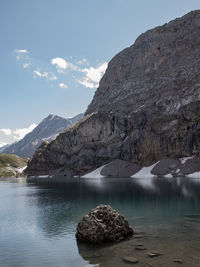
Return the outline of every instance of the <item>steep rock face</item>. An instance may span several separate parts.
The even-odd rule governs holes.
[[[15,143],[10,145],[3,150],[2,152],[6,153],[15,154],[22,157],[31,157],[43,141],[51,141],[56,138],[57,135],[68,127],[73,124],[79,120],[83,117],[83,113],[78,115],[73,118],[66,119],[55,115],[50,114],[49,116],[42,120],[40,124],[35,128],[21,140]]]
[[[189,12],[191,13],[162,26],[148,31],[140,36],[131,47],[125,49],[113,58],[108,65],[107,71],[103,77],[93,99],[86,112],[86,114],[98,111],[111,112],[129,115],[129,114],[149,107],[165,114],[176,113],[180,107],[194,101],[200,100],[199,90],[199,61],[200,51],[199,47],[200,37],[200,11]]]
[[[62,133],[53,141],[50,143],[43,143],[35,153],[33,158],[29,163],[26,171],[28,175],[51,174],[56,170],[61,169],[66,170],[70,169],[75,174],[83,174],[91,169],[101,165],[105,162],[108,162],[110,158],[115,154],[116,158],[119,157],[120,150],[116,149],[124,136],[120,135],[127,130],[123,122],[112,119],[106,114],[102,113],[93,113],[93,114],[85,116],[81,121],[67,129]]]
[[[181,18],[142,34],[132,46],[122,51],[111,60],[92,101],[87,110],[84,119],[77,124],[58,136],[55,141],[40,148],[35,154],[26,171],[28,175],[52,173],[59,169],[63,169],[71,175],[83,174],[114,159],[121,159],[145,165],[151,164],[156,161],[169,156],[176,158],[198,154],[200,150],[200,66],[199,62],[200,54],[200,10],[189,13]]]

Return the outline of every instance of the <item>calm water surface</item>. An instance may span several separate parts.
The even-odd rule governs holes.
[[[72,267],[87,266],[128,266],[123,260],[123,256],[133,256],[139,259],[137,266],[178,266],[173,260],[177,258],[184,260],[182,266],[200,266],[200,179],[188,179],[184,178],[172,179],[155,178],[151,179],[86,179],[80,178],[68,179],[64,182],[54,183],[45,182],[27,183],[24,178],[18,179],[0,179],[0,266],[68,266]],[[76,226],[80,218],[91,209],[102,203],[108,204],[127,217],[134,230],[143,233],[129,240],[119,243],[96,248],[77,243],[75,237]],[[156,258],[147,258],[146,253],[151,250],[155,250],[164,254]],[[136,243],[141,243],[148,249],[145,251],[135,251]]]

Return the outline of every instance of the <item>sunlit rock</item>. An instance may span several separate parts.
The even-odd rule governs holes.
[[[116,211],[108,205],[101,205],[93,209],[79,221],[77,228],[76,237],[78,241],[86,242],[93,244],[99,244],[107,242],[119,241],[133,234],[133,230],[126,219]]]

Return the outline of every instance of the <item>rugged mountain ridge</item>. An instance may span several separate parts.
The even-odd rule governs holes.
[[[56,172],[64,172],[68,175],[81,175],[115,159],[121,159],[144,165],[148,165],[167,157],[179,158],[199,154],[200,148],[200,80],[199,74],[200,70],[200,10],[189,13],[180,18],[142,34],[132,46],[122,51],[111,60],[92,101],[87,110],[82,120],[62,133],[51,143],[42,145],[36,152],[26,171],[27,175],[51,174]]]
[[[71,125],[72,125],[78,121],[83,117],[83,114],[80,114],[72,118],[67,119],[51,114],[49,116],[42,120],[40,124],[35,128],[21,140],[15,143],[10,145],[2,151],[3,153],[14,154],[15,154],[21,157],[32,157],[35,151],[40,145],[43,141],[51,141],[55,139],[57,135]]]

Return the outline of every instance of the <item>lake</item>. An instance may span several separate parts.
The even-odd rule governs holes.
[[[75,178],[71,179],[61,179],[57,182],[50,182],[46,179],[28,183],[25,178],[9,178],[0,180],[0,266],[68,266],[72,267],[89,266],[100,266],[104,267],[131,266],[122,260],[124,256],[135,256],[140,262],[135,266],[177,266],[181,263],[173,262],[177,259],[182,260],[182,266],[200,266],[200,179],[184,178],[162,178],[140,179],[127,178],[119,179],[110,178],[94,179]],[[91,209],[100,204],[108,204],[126,217],[136,232],[136,236],[122,242],[99,247],[94,247],[82,244],[77,244],[75,237],[77,222]],[[159,257],[151,258],[145,254],[152,250],[161,253]],[[141,243],[147,250],[137,251],[134,247]]]

